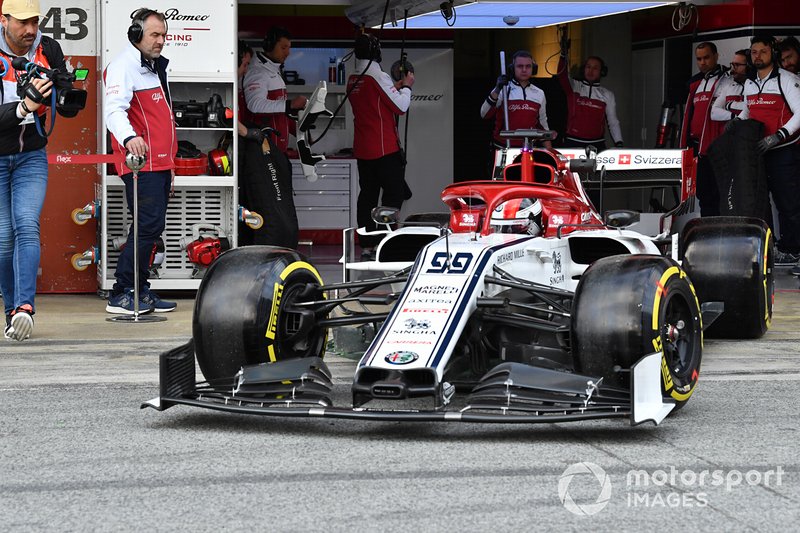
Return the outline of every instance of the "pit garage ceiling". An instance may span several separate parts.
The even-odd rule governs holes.
[[[644,9],[680,4],[676,1],[658,0],[549,0],[545,1],[531,0],[456,0],[452,1],[432,0],[389,0],[388,10],[385,0],[353,0],[351,7],[346,9],[346,14],[352,22],[369,27],[380,27],[386,10],[385,28],[403,27],[403,16],[408,15],[407,27],[416,29],[433,28],[470,29],[487,28],[533,28],[567,23],[586,19]],[[696,0],[687,3],[698,5],[723,3],[727,0]]]

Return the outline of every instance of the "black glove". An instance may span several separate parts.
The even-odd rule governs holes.
[[[734,123],[740,119],[734,118],[733,118],[726,123],[724,129],[724,133],[729,133],[733,128]]]
[[[623,148],[624,145],[622,141],[619,141],[614,144],[615,148]]]
[[[246,133],[244,137],[245,139],[254,141],[260,144],[263,143],[265,136],[264,132],[260,129],[256,128],[248,128]]]
[[[497,79],[495,89],[494,87],[494,92],[500,93],[504,86],[505,87],[508,83],[508,77],[505,75],[500,75]]]
[[[783,141],[786,137],[782,130],[780,130],[774,134],[765,137],[757,143],[757,149],[758,153],[763,154]]]

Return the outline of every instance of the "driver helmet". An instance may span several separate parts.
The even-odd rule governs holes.
[[[498,205],[493,212],[491,218],[491,227],[494,233],[527,234],[537,236],[541,234],[541,204],[537,199],[527,198],[509,200]]]

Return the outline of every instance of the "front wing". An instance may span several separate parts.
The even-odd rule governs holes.
[[[660,423],[674,407],[674,401],[661,397],[661,353],[652,353],[642,358],[631,370],[631,390],[604,386],[601,379],[563,371],[514,363],[503,363],[489,371],[473,389],[464,403],[453,401],[442,407],[427,409],[403,409],[335,406],[330,398],[337,392],[329,370],[321,358],[296,359],[246,366],[227,384],[197,383],[195,377],[195,359],[193,342],[160,355],[160,396],[140,405],[162,411],[179,404],[235,413],[288,417],[317,417],[382,421],[502,423],[554,423],[606,418],[629,418],[632,426],[647,422]]]

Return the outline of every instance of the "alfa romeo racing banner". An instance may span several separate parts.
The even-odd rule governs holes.
[[[168,68],[171,78],[200,76],[204,78],[215,77],[231,80],[236,67],[236,40],[230,36],[235,35],[237,9],[235,4],[229,1],[207,0],[168,0],[151,7],[165,14],[167,25],[167,34],[163,55],[170,60]],[[103,56],[109,59],[115,56],[127,43],[127,30],[131,22],[131,16],[141,5],[125,0],[107,0],[104,5],[103,20]]]

